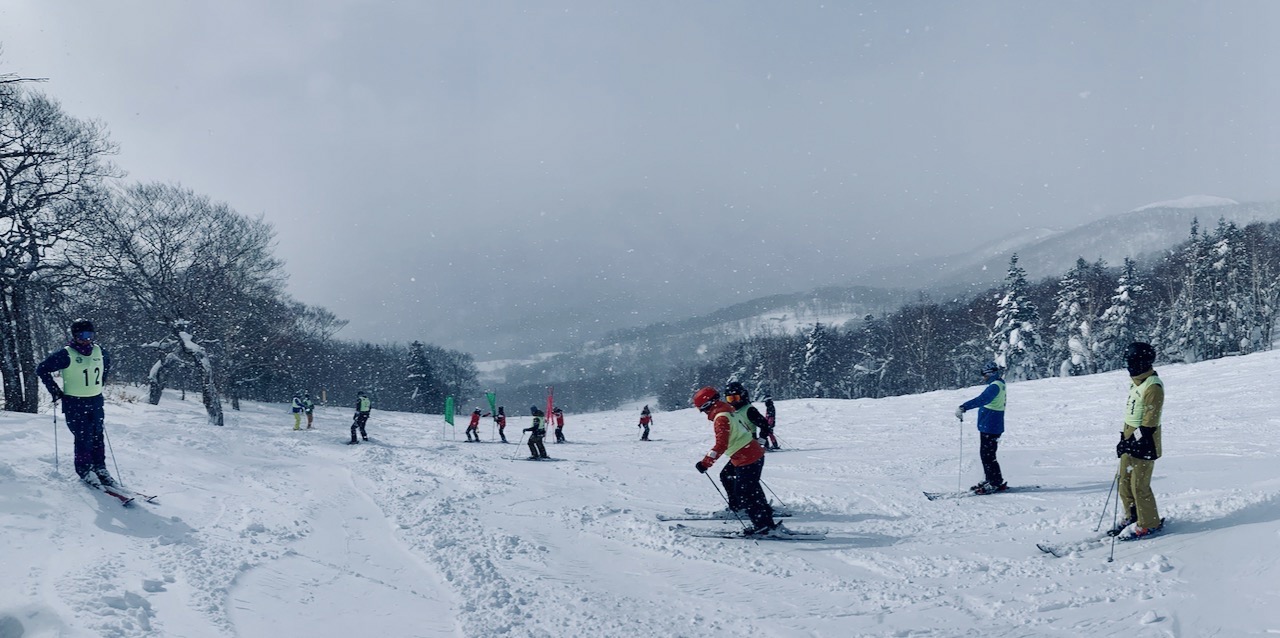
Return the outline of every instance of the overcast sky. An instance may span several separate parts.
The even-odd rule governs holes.
[[[178,182],[274,224],[295,297],[352,321],[342,337],[380,341],[421,339],[474,352],[479,360],[505,355],[511,344],[490,336],[564,312],[562,337],[689,315],[758,296],[846,282],[868,267],[956,251],[1028,227],[1068,227],[1155,201],[1202,193],[1246,201],[1280,199],[1280,37],[1280,2],[626,2],[230,1],[218,2],[5,0],[0,6],[0,71],[50,79],[39,87],[76,116],[107,123],[130,180]]]

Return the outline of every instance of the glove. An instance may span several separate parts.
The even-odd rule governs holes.
[[[963,416],[965,411],[963,407],[958,407],[955,413],[958,420],[963,421]]]
[[[1117,459],[1131,452],[1131,443],[1123,438],[1121,434],[1121,439],[1117,444],[1116,449]]]
[[[53,402],[56,403],[64,398],[64,392],[59,388],[54,388],[50,390]]]
[[[700,473],[705,474],[709,469],[701,460],[695,464],[695,467]]]

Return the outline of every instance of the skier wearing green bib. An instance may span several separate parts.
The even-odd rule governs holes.
[[[1159,515],[1156,499],[1150,485],[1155,462],[1162,454],[1160,425],[1164,399],[1163,383],[1153,368],[1156,353],[1152,345],[1142,342],[1133,342],[1126,348],[1126,365],[1131,381],[1120,440],[1116,447],[1117,455],[1120,459],[1117,474],[1119,498],[1128,516],[1108,533],[1125,538],[1140,538],[1162,530],[1163,520]]]
[[[74,468],[81,479],[95,487],[117,485],[105,467],[103,386],[110,367],[110,360],[105,350],[95,343],[96,332],[93,323],[84,319],[77,319],[70,327],[71,339],[65,347],[53,352],[37,366],[36,373],[56,402],[61,401],[67,427],[72,432],[74,443]],[[59,388],[51,374],[60,370],[64,386]]]

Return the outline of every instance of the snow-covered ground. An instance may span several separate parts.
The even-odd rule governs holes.
[[[557,463],[527,462],[524,446],[442,440],[441,418],[373,411],[370,445],[346,446],[349,407],[321,407],[315,431],[294,432],[285,406],[249,404],[222,428],[208,426],[197,402],[168,396],[159,407],[121,400],[128,392],[114,389],[107,426],[120,476],[135,487],[161,495],[159,504],[126,508],[72,479],[69,435],[59,424],[60,472],[55,472],[52,414],[0,416],[0,636],[283,636],[1129,636],[1247,636],[1280,634],[1280,351],[1186,366],[1158,366],[1167,388],[1164,449],[1153,483],[1171,533],[1136,542],[1094,546],[1058,559],[1036,550],[1036,542],[1073,542],[1093,535],[1113,476],[1115,443],[1128,380],[1120,373],[1012,384],[1001,458],[1009,482],[1039,490],[929,502],[921,490],[950,490],[980,479],[972,422],[963,425],[963,476],[958,476],[959,428],[951,412],[980,388],[880,400],[799,400],[779,402],[779,434],[787,450],[767,457],[764,481],[795,512],[790,528],[826,530],[829,540],[813,543],[702,539],[679,534],[654,515],[722,505],[710,482],[692,468],[711,442],[708,422],[692,410],[656,414],[652,443],[637,442],[638,409],[567,416],[568,445],[547,444]],[[528,417],[511,419],[516,440]]]

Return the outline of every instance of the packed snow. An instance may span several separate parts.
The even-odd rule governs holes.
[[[796,514],[784,523],[792,529],[826,531],[825,542],[722,540],[690,537],[655,516],[724,505],[711,482],[693,468],[711,443],[710,424],[694,410],[656,413],[651,442],[638,442],[639,407],[580,415],[565,405],[567,445],[546,444],[556,462],[526,462],[527,448],[516,443],[530,419],[507,400],[510,445],[492,442],[490,421],[484,422],[485,443],[469,444],[436,416],[373,411],[367,444],[347,446],[350,406],[320,406],[314,431],[293,431],[287,404],[248,404],[221,428],[209,426],[199,401],[168,394],[159,406],[146,405],[138,389],[110,388],[107,421],[115,472],[135,489],[159,495],[158,503],[126,507],[72,478],[69,435],[50,413],[0,415],[0,637],[307,636],[312,638],[364,636],[1245,636],[1280,633],[1280,392],[1280,351],[1186,365],[1156,366],[1166,384],[1164,453],[1152,482],[1169,532],[1141,541],[1080,543],[1112,523],[1107,501],[1128,380],[1123,372],[1011,384],[1000,458],[1008,482],[1030,490],[930,502],[921,492],[954,490],[981,479],[973,422],[958,423],[952,412],[982,386],[879,400],[794,400],[778,402],[778,434],[785,450],[766,456],[767,493]],[[1058,559],[1037,549],[1040,542],[1080,547]],[[688,522],[717,530],[737,522]]]

